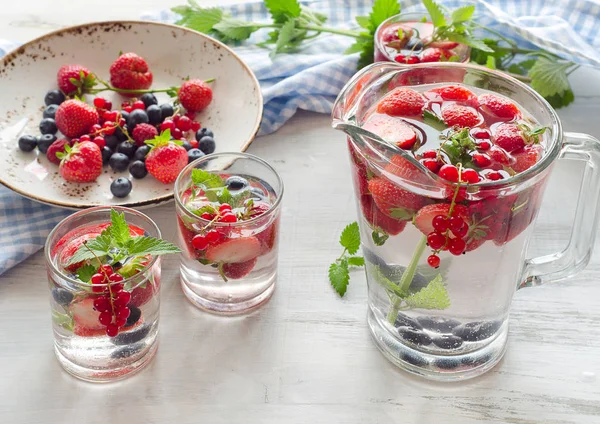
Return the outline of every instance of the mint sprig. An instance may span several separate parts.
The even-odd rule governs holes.
[[[360,256],[354,256],[358,251],[360,247],[360,230],[357,222],[353,222],[345,227],[340,236],[339,243],[344,249],[341,255],[337,258],[335,262],[330,265],[328,272],[330,283],[341,298],[345,295],[350,279],[350,266],[360,267],[364,265],[364,258]]]

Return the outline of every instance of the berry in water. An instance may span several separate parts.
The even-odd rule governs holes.
[[[440,233],[436,232],[432,232],[434,233],[430,233],[427,237],[427,241],[429,245],[433,250],[437,250],[442,248],[446,242],[446,237]]]
[[[438,215],[433,218],[432,223],[433,227],[437,232],[441,233],[445,232],[448,228],[449,223],[447,217],[446,217],[442,215]]]
[[[453,165],[446,164],[441,167],[438,174],[440,177],[452,182],[457,182],[459,177],[458,169]]]
[[[435,268],[439,267],[440,263],[440,259],[438,255],[432,254],[427,259],[428,264],[432,267]]]
[[[247,187],[249,182],[245,179],[241,177],[237,176],[230,176],[226,181],[226,183],[228,190],[234,191],[241,190]]]

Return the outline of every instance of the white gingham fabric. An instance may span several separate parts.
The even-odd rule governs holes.
[[[324,34],[308,42],[296,53],[289,55],[279,55],[272,60],[267,51],[251,44],[264,39],[265,32],[253,34],[251,41],[234,48],[254,71],[261,84],[265,105],[260,134],[271,134],[292,117],[298,108],[321,113],[330,113],[336,96],[346,82],[356,71],[357,54],[343,57],[342,53],[353,41],[348,37]],[[600,66],[600,0],[476,0],[479,22],[515,40],[523,47],[536,45],[572,61],[585,65]],[[41,248],[50,230],[67,212],[27,200],[3,187],[0,187],[0,274]],[[354,16],[367,15],[372,6],[372,0],[315,0],[302,3],[328,16],[328,25],[344,28],[356,28]],[[269,22],[268,12],[261,1],[231,6],[226,8],[232,15],[248,20]],[[143,19],[174,23],[177,17],[170,10],[143,14]],[[425,11],[419,0],[401,0],[402,12]],[[0,56],[17,46],[12,42],[0,40]],[[447,7],[453,8],[467,3],[453,0],[441,2]]]

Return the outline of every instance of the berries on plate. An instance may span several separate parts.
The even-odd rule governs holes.
[[[29,135],[22,135],[18,140],[18,145],[20,149],[21,150],[25,152],[30,152],[34,150],[37,146],[38,144],[38,140],[35,136]]]
[[[53,163],[59,165],[61,160],[57,155],[57,153],[65,154],[66,152],[65,145],[71,146],[73,145],[71,141],[66,139],[58,139],[50,145],[46,153],[48,160]]]
[[[102,157],[101,152],[98,146],[91,142],[78,143],[71,147],[66,144],[64,146],[66,153],[55,153],[61,160],[59,168],[60,175],[67,181],[80,183],[93,182],[102,172]]]
[[[111,193],[118,198],[123,198],[129,195],[132,189],[132,184],[130,180],[124,177],[119,177],[111,183],[110,188]]]
[[[197,79],[191,79],[184,82],[181,86],[178,93],[178,97],[181,104],[187,111],[195,112],[199,112],[203,110],[211,103],[213,95],[212,90],[208,84],[205,81]]]
[[[64,65],[58,70],[57,77],[57,84],[60,90],[67,95],[70,95],[76,93],[81,95],[88,89],[94,85],[94,76],[86,67],[76,64]],[[60,100],[60,96],[53,94],[52,102],[56,102]],[[55,105],[60,103],[51,103]]]
[[[145,141],[153,139],[159,134],[155,126],[146,123],[142,123],[135,126],[132,137],[135,141],[138,146],[143,146]]]
[[[88,133],[92,126],[99,123],[99,115],[95,108],[79,100],[73,99],[61,103],[56,112],[55,119],[56,125],[59,131],[64,135],[71,138],[78,137]]]
[[[146,61],[135,53],[124,53],[112,63],[109,70],[110,74],[110,81],[113,86],[120,89],[132,90],[147,89],[152,85],[153,76]],[[124,96],[135,97],[135,94],[122,93]]]

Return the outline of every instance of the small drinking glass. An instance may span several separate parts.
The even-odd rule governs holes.
[[[277,273],[280,204],[283,193],[283,183],[276,171],[264,160],[246,153],[219,153],[205,156],[189,164],[180,174],[175,184],[175,194],[181,253],[180,275],[183,292],[193,304],[207,311],[222,314],[240,314],[256,309],[269,300],[274,291]],[[199,186],[193,181],[194,175],[211,179],[210,188]],[[227,214],[230,219],[224,219],[222,214]],[[224,200],[224,187],[227,192]]]
[[[80,264],[68,265],[69,260],[83,242],[96,238],[111,222],[111,208],[124,215],[132,235],[160,238],[161,234],[156,224],[147,216],[132,209],[120,207],[97,207],[77,212],[61,221],[48,236],[45,247],[45,255],[49,284],[55,352],[60,363],[67,372],[80,379],[93,382],[108,382],[122,379],[139,371],[151,361],[157,349],[159,310],[159,289],[161,269],[161,260],[159,256],[154,256],[139,266],[136,275],[108,284],[93,284],[84,282],[80,279],[82,270]],[[110,338],[107,334],[107,327],[100,322],[100,313],[97,309],[97,299],[111,293],[129,292],[125,296],[129,301],[127,308],[130,312],[125,323],[116,336]],[[92,268],[99,268],[92,258],[89,262]]]

